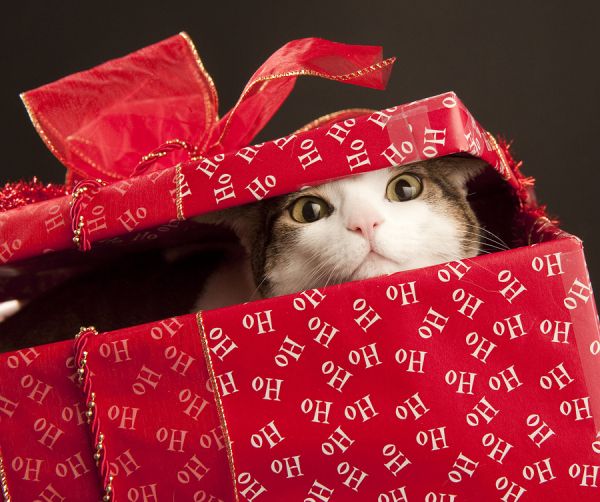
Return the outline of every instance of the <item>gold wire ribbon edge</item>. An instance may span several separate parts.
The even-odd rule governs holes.
[[[211,124],[215,124],[219,119],[218,114],[218,96],[214,82],[202,63],[194,43],[186,32],[180,32],[179,35],[184,41],[186,46],[190,52],[198,73],[197,79],[209,89],[209,96],[203,95],[205,115]],[[49,123],[42,125],[43,116],[36,113],[33,109],[29,101],[28,95],[30,90],[19,95],[27,112],[29,118],[38,134],[46,146],[67,169],[66,178],[68,184],[73,172],[85,178],[90,176],[86,173],[81,171],[66,159],[55,146],[46,132],[45,126],[53,131],[59,136],[62,135]],[[70,146],[89,164],[99,172],[110,177],[118,179],[124,179],[127,177],[112,172],[106,171],[86,156],[77,148],[73,145]],[[74,137],[79,140],[85,142],[84,138]],[[209,113],[211,111],[215,112],[213,114]]]
[[[12,501],[9,490],[8,486],[8,482],[2,456],[0,450],[0,484],[2,496],[3,498],[3,502],[10,502]]]
[[[509,165],[504,153],[498,144],[496,139],[493,134],[486,130],[485,132],[492,146],[493,150],[499,158],[503,168],[506,174],[504,176],[505,179],[509,179],[512,173]]]
[[[381,61],[359,69],[349,73],[337,75],[329,75],[325,73],[307,69],[295,70],[263,76],[249,82],[244,89],[240,97],[234,106],[228,113],[227,120],[220,135],[215,144],[220,144],[225,136],[230,126],[232,118],[239,107],[245,98],[255,86],[257,84],[288,77],[309,76],[313,76],[335,81],[344,81],[363,76],[366,74],[384,69],[393,64],[396,59],[394,56]]]
[[[93,326],[86,327],[82,326],[74,338],[74,343],[78,380],[78,384],[82,392],[87,410],[85,412],[87,424],[92,435],[94,452],[93,457],[102,486],[103,492],[101,502],[110,502],[113,498],[113,477],[110,473],[108,468],[103,473],[103,463],[106,459],[105,435],[99,430],[100,426],[98,422],[96,403],[96,393],[92,389],[91,380],[87,363],[89,351],[85,350],[85,342],[82,347],[78,347],[78,341],[82,336],[99,336],[97,329]]]
[[[224,411],[216,380],[215,374],[211,359],[201,310],[196,315],[196,319],[209,376],[213,390],[214,398],[218,413],[219,419],[225,442],[230,472],[232,477],[235,500],[239,501],[237,486],[237,482],[235,466],[230,438]]]
[[[20,94],[21,99],[29,117],[35,129],[42,140],[47,147],[55,156],[67,169],[66,178],[69,178],[69,171],[73,168],[66,160],[54,145],[46,133],[44,128],[30,104],[27,95],[27,91]]]
[[[72,163],[67,161],[66,159],[54,145],[48,136],[45,128],[49,129],[57,136],[62,136],[62,133],[55,128],[44,116],[35,112],[32,107],[27,96],[28,92],[20,93],[20,97],[25,107],[31,122],[44,143],[51,152],[67,170],[66,177],[67,185],[69,182],[69,178],[75,173],[84,178],[90,177],[88,173],[78,168]],[[117,179],[124,179],[124,176],[108,171],[99,166],[87,156],[77,147],[71,143],[71,149],[99,173]],[[77,136],[72,136],[72,138],[84,142],[85,140]],[[45,126],[41,124],[43,119],[45,123]]]
[[[182,190],[182,184],[184,176],[182,172],[182,163],[175,165],[175,170],[176,174],[175,178],[176,190],[176,204],[177,220],[182,221],[186,220],[183,209]]]
[[[207,96],[204,92],[203,99],[204,109],[207,120],[207,129],[211,131],[219,121],[219,116],[218,111],[219,103],[217,89],[211,76],[205,68],[193,41],[189,35],[185,32],[180,32],[179,35],[186,43],[196,64],[197,76],[200,82],[203,78],[211,96]],[[203,150],[211,135],[207,134],[205,139],[203,139]]]

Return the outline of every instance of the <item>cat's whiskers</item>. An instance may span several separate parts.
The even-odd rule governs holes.
[[[311,270],[309,275],[305,277],[303,282],[307,284],[307,289],[312,284],[318,284],[320,280],[324,277],[327,272],[326,268],[330,266],[330,259],[325,259],[319,263],[316,267]]]
[[[332,267],[330,271],[326,281],[324,287],[327,287],[328,286],[330,281],[332,278],[335,271],[335,267]]]
[[[321,255],[321,260],[318,266],[311,271],[309,276],[305,278],[304,282],[308,284],[307,288],[318,284],[320,287],[326,287],[332,283],[338,283],[348,279],[352,275],[344,274],[340,274],[340,269],[342,264],[337,256],[323,258]],[[321,281],[326,278],[323,286],[321,286]]]
[[[480,241],[482,245],[493,247],[499,250],[506,250],[510,249],[505,243],[491,238],[485,235],[482,235],[467,229],[459,229],[459,232],[464,236],[475,237],[474,241]],[[463,240],[465,239],[463,236]]]
[[[320,256],[321,260],[316,268],[312,270],[308,278],[307,282],[313,286],[318,284],[318,287],[327,287],[350,279],[352,274],[345,276],[339,273],[340,263],[330,258],[324,260]],[[455,261],[462,261],[470,266],[474,266],[490,272],[489,269],[474,261],[470,258],[461,257],[458,253],[451,253],[439,251],[430,245],[430,252],[440,259],[439,264]],[[479,254],[489,254],[496,251],[482,249]],[[489,244],[487,246],[494,247],[499,250],[505,250],[505,248]],[[474,243],[479,243],[479,239],[468,240]],[[419,239],[412,239],[413,242],[419,242]],[[467,232],[468,234],[478,236],[472,232]],[[363,262],[361,262],[357,268],[361,266]],[[380,274],[383,276],[389,274]],[[397,270],[400,272],[405,270]],[[327,267],[330,267],[328,272]]]
[[[436,172],[431,171],[428,163],[417,163],[411,169],[410,176],[420,183],[426,178],[425,191],[427,196],[412,204],[381,204],[381,193],[391,202],[404,202],[403,196],[397,191],[398,199],[388,193],[398,173],[393,169],[365,173],[350,180],[336,180],[313,188],[312,198],[326,200],[330,206],[338,210],[338,217],[329,219],[310,225],[289,227],[285,222],[290,217],[300,223],[313,223],[310,217],[302,221],[278,205],[266,205],[267,214],[282,218],[282,226],[274,225],[268,239],[256,243],[264,245],[268,253],[259,270],[255,271],[258,285],[252,297],[269,294],[279,294],[318,287],[327,287],[335,283],[391,273],[461,259],[469,256],[510,249],[501,238],[479,224],[474,213],[456,204],[455,198],[464,197],[466,182],[481,171],[482,166],[466,159],[435,160]],[[381,241],[372,248],[373,254],[351,234],[344,232],[349,224],[364,225],[355,228],[364,234],[378,223],[372,218],[380,218],[391,223],[380,228]],[[448,179],[456,197],[450,197],[441,189],[443,173],[437,167],[454,170]],[[462,172],[456,175],[458,167]]]
[[[496,242],[499,244],[501,244],[507,248],[505,249],[511,249],[501,237],[482,226],[478,225],[476,225],[466,222],[461,222],[461,225],[477,228],[480,232],[484,232],[486,234]]]
[[[481,242],[480,240],[474,239],[468,239],[463,237],[461,240],[464,242],[467,242],[477,244],[482,244],[484,248],[485,247],[491,248],[496,250],[497,251],[506,251],[507,249],[491,243],[487,242]],[[479,248],[480,253],[482,253],[486,250]]]
[[[310,256],[304,260],[303,267],[309,274],[305,277],[303,282],[308,283],[314,279],[327,264],[322,261],[322,258],[317,251]]]
[[[335,262],[331,272],[335,274],[331,277],[334,279],[334,283],[337,284],[348,280],[350,276],[346,275],[341,275],[339,272],[340,264],[339,262]]]
[[[305,265],[309,265],[316,261],[320,262],[321,263],[323,259],[322,252],[321,250],[317,249],[305,260]]]
[[[307,281],[308,285],[302,289],[307,289],[311,286],[320,287],[324,287],[324,285],[322,285],[322,280],[326,275],[329,272],[324,268],[322,268],[319,274],[312,278],[311,277],[311,281]]]
[[[506,250],[510,249],[508,245],[499,237],[493,233],[481,227],[463,222],[461,225],[467,225],[476,228],[480,231],[484,231],[489,235],[482,234],[479,232],[475,232],[466,228],[460,228],[459,226],[459,231],[463,232],[468,235],[477,236],[480,240],[493,243],[493,244],[497,245],[503,249]]]
[[[251,295],[249,301],[253,301],[254,299],[258,299],[259,297],[258,293],[259,293],[261,286],[267,281],[267,277],[264,277],[260,283],[257,286]]]

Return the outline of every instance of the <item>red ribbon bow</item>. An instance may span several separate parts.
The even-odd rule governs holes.
[[[183,33],[126,56],[22,94],[22,98],[36,129],[48,147],[67,168],[67,183],[72,184],[79,180],[92,178],[110,182],[129,177],[147,169],[151,162],[153,170],[172,166],[181,160],[235,150],[248,145],[275,113],[290,93],[298,76],[307,75],[378,89],[385,89],[394,58],[382,59],[382,47],[349,45],[315,38],[307,38],[289,42],[273,54],[252,76],[234,107],[219,120],[217,92],[210,75],[206,72],[188,35]],[[357,114],[355,110],[334,115],[336,120]],[[334,120],[330,115],[320,123]]]

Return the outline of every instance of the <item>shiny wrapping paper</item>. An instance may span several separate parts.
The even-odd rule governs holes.
[[[600,494],[600,340],[597,315],[580,241],[554,227],[536,204],[530,181],[519,172],[505,147],[479,125],[455,94],[449,93],[377,112],[346,111],[328,116],[291,135],[258,145],[248,145],[289,93],[298,75],[313,75],[375,88],[384,88],[392,60],[382,60],[380,48],[348,46],[316,39],[297,40],[281,48],[256,72],[232,110],[218,119],[216,91],[185,34],[23,95],[32,120],[48,146],[68,169],[67,186],[76,188],[83,179],[99,179],[86,194],[51,199],[0,213],[1,301],[25,292],[28,274],[44,268],[47,259],[69,261],[73,255],[72,215],[83,218],[85,237],[92,248],[123,246],[196,215],[293,191],[299,187],[362,172],[452,154],[468,154],[484,159],[497,174],[495,180],[510,194],[516,249],[413,271],[159,321],[107,333],[85,328],[75,340],[0,355],[0,476],[5,500],[223,500],[375,500],[379,501],[534,500],[597,499]]]

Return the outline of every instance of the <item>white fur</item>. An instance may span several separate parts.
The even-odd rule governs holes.
[[[463,226],[450,209],[452,202],[443,199],[436,188],[438,203],[425,200],[432,181],[427,177],[423,179],[424,187],[423,194],[415,199],[403,202],[391,201],[386,198],[386,189],[390,180],[401,172],[410,172],[410,167],[392,168],[370,172],[303,189],[297,194],[321,197],[335,209],[329,216],[311,223],[295,222],[286,209],[280,217],[280,223],[295,226],[294,239],[285,251],[279,251],[271,260],[266,277],[270,294],[275,296],[354,280],[358,280],[428,266],[478,255],[479,249],[476,233]],[[197,305],[198,309],[210,309],[258,299],[260,288],[253,282],[249,258],[240,259],[239,255],[228,261],[209,278]],[[202,217],[205,223],[224,223],[234,230],[247,252],[251,252],[256,230],[261,223],[255,212],[233,210]],[[447,180],[465,196],[467,181],[480,172],[485,164],[477,159],[456,158],[442,161],[447,165],[453,164],[454,169],[446,169]],[[470,232],[475,236],[466,252],[460,240]],[[428,164],[427,169],[436,167]]]
[[[461,257],[460,232],[457,221],[420,197],[406,202],[389,201],[385,196],[387,184],[396,171],[385,169],[339,180],[322,185],[316,189],[306,189],[307,194],[321,196],[335,208],[330,216],[311,223],[299,224],[297,243],[288,250],[268,276],[274,296],[351,280],[357,280],[441,263]]]
[[[0,322],[4,321],[9,317],[17,313],[22,307],[23,303],[17,300],[9,300],[11,301],[0,302]]]

